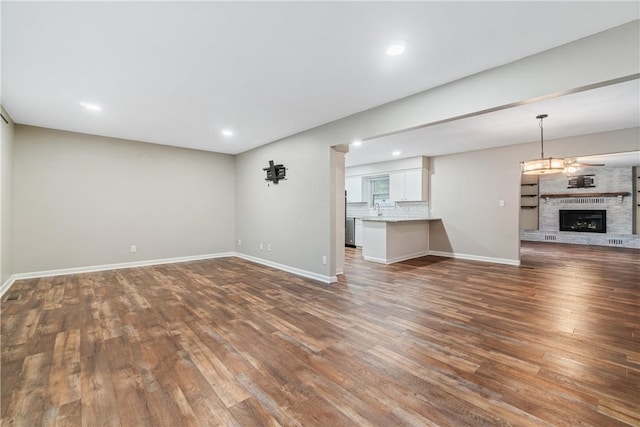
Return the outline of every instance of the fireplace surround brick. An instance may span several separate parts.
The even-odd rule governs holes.
[[[592,245],[609,245],[640,248],[640,236],[633,234],[633,196],[621,197],[548,198],[539,198],[539,229],[535,231],[529,230],[520,232],[522,240],[539,241],[545,241],[552,240],[544,236],[555,236],[555,241],[562,243],[570,243]],[[568,188],[568,177],[562,174],[558,175],[541,176],[539,182],[540,194],[561,194],[627,192],[633,195],[633,168],[629,167],[621,168],[584,168],[582,175],[593,174],[595,188]],[[559,231],[559,213],[560,209],[591,210],[606,210],[606,233],[599,233]]]

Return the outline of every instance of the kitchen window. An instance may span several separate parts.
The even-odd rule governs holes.
[[[370,203],[373,208],[377,204],[381,207],[391,207],[395,205],[390,199],[389,186],[389,175],[382,176],[369,178],[370,192]]]

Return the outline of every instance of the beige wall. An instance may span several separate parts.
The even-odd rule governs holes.
[[[331,228],[335,230],[335,248],[330,259],[331,264],[335,266],[335,270],[336,274],[343,274],[344,270],[345,254],[345,216],[346,212],[345,189],[345,153],[348,152],[348,146],[332,147],[331,154],[331,169],[333,172],[332,183],[334,187],[334,201],[335,205],[332,210],[334,213],[334,217]]]
[[[3,121],[1,123],[0,178],[0,259],[0,286],[6,282],[14,272],[13,267],[13,164],[14,124],[6,111],[0,107],[3,115],[9,122],[8,124]]]
[[[431,225],[430,250],[476,257],[487,257],[515,263],[519,257],[520,161],[538,156],[539,142],[530,143],[431,158],[431,198],[430,207],[442,221]],[[637,150],[640,139],[639,128],[623,130],[545,141],[545,147],[556,157],[572,157]],[[504,207],[499,206],[499,200],[504,200]]]
[[[234,218],[234,176],[235,162],[233,156],[26,126],[17,125],[15,130],[14,163],[14,264],[16,273],[43,271],[47,270],[232,252],[233,248]],[[130,245],[137,245],[137,253],[130,253]]]
[[[267,146],[238,155],[236,159],[236,251],[241,254],[260,259],[266,262],[280,264],[317,275],[320,280],[327,280],[330,270],[330,261],[333,248],[329,244],[334,241],[330,224],[334,222],[331,207],[337,205],[332,198],[336,189],[331,186],[330,163],[330,148],[317,143],[313,138],[302,138]],[[287,179],[276,185],[266,183],[264,169],[270,160],[285,166]],[[327,257],[327,263],[323,265],[322,258]],[[271,243],[272,251],[266,250]]]

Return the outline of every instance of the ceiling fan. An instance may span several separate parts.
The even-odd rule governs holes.
[[[565,165],[564,172],[568,176],[579,171],[581,169],[587,167],[602,167],[606,165],[603,163],[587,163],[579,162],[577,158],[564,158]]]

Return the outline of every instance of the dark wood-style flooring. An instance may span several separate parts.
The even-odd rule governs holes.
[[[516,267],[430,256],[388,266],[363,262],[359,250],[347,249],[346,274],[331,287],[236,258],[221,259],[17,281],[3,299],[1,319],[1,426],[242,426],[265,425],[298,426],[404,426],[588,425],[599,426],[640,425],[640,250],[528,243],[523,246],[522,267]]]

